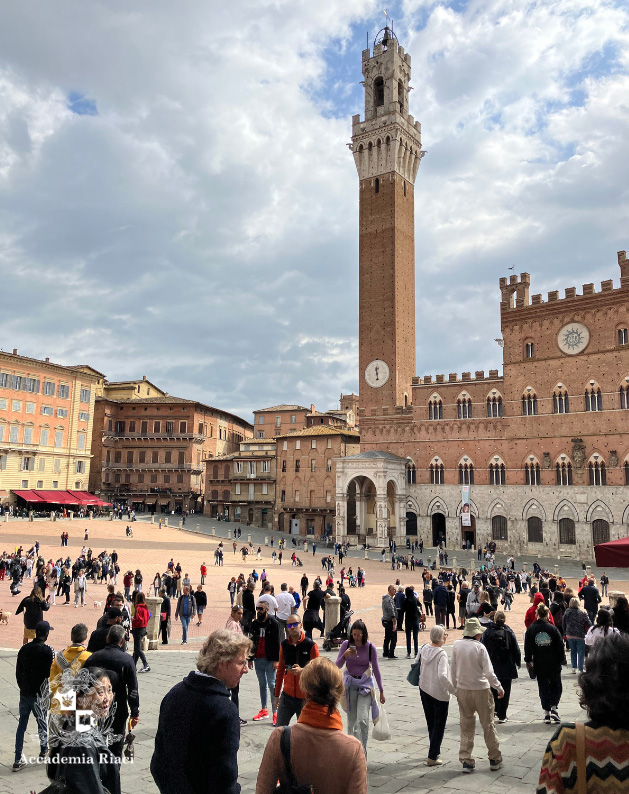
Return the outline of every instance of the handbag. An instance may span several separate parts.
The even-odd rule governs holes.
[[[372,731],[372,739],[379,741],[387,741],[391,739],[391,731],[389,725],[388,719],[384,704],[381,704],[379,708],[379,718]]]
[[[280,747],[284,763],[287,781],[278,785],[274,790],[276,794],[316,794],[312,785],[298,783],[295,777],[290,760],[290,727],[284,726],[282,732],[280,739]]]
[[[421,647],[419,651],[418,656],[416,661],[412,663],[411,667],[407,676],[407,680],[411,685],[415,687],[419,686],[419,681],[421,669],[421,651],[426,644],[424,643]]]

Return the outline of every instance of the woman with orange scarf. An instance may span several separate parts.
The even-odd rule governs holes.
[[[358,739],[343,732],[343,721],[337,706],[343,691],[342,671],[327,658],[320,657],[312,660],[303,670],[300,677],[300,685],[306,700],[296,725],[274,729],[267,744],[257,778],[256,794],[273,794],[278,780],[285,785],[293,774],[297,784],[313,786],[314,790],[334,794],[367,794],[366,761],[362,745]],[[284,731],[288,733],[289,741],[288,755],[290,759],[290,770],[286,766],[281,745]]]

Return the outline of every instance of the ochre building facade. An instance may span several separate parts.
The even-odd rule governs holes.
[[[352,146],[359,178],[359,337],[361,453],[336,462],[336,536],[356,535],[384,546],[390,537],[421,536],[428,545],[444,539],[451,549],[495,540],[500,549],[529,554],[591,558],[594,543],[629,535],[629,260],[619,251],[620,286],[615,288],[613,279],[565,289],[565,293],[531,294],[529,273],[499,280],[503,369],[418,377],[415,373],[415,319],[405,292],[414,296],[413,185],[422,156],[419,124],[407,113],[410,58],[387,28],[363,54],[365,85],[365,119],[354,116]],[[470,485],[470,526],[462,526],[462,485]]]

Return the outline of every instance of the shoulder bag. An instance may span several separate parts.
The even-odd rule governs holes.
[[[290,757],[290,738],[291,728],[287,726],[283,727],[280,739],[280,747],[284,763],[287,780],[285,783],[280,782],[279,786],[275,790],[275,794],[315,794],[313,786],[306,784],[299,784],[296,779],[292,767]]]
[[[417,661],[413,662],[409,671],[407,675],[407,680],[412,686],[417,687],[419,686],[419,681],[421,669],[421,652],[426,643],[424,643],[419,650]]]

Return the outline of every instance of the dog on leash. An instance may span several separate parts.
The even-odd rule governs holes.
[[[102,601],[96,601],[95,599],[94,604],[94,610],[102,608]]]
[[[4,624],[8,625],[9,621],[10,616],[11,617],[12,613],[7,611],[1,611],[0,614],[0,623],[4,623]]]

